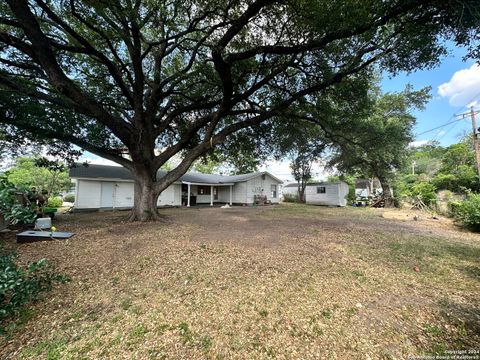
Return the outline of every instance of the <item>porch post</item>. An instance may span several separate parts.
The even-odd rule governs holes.
[[[230,192],[229,196],[230,194],[229,201],[230,199],[229,204],[232,205],[232,191],[233,185],[231,185],[229,186],[230,190]]]
[[[191,185],[192,184],[188,183],[187,200],[187,207],[190,207],[190,197]]]
[[[211,190],[210,202],[210,206],[213,206],[213,195],[214,197],[213,192],[213,186],[210,186]]]

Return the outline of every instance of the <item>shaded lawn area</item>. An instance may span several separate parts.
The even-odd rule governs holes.
[[[0,358],[96,359],[127,358],[131,359],[192,358],[326,358],[339,359],[376,358],[393,359],[422,354],[442,353],[449,350],[480,348],[480,236],[462,231],[445,221],[390,220],[382,217],[382,210],[345,208],[327,208],[290,204],[269,207],[221,209],[217,208],[165,209],[165,223],[126,223],[124,212],[67,215],[56,226],[61,230],[78,232],[75,237],[67,241],[54,241],[17,245],[7,239],[7,247],[15,248],[23,262],[44,257],[52,260],[59,271],[72,277],[71,283],[56,287],[45,300],[25,311],[1,342]],[[417,265],[421,272],[412,270]]]

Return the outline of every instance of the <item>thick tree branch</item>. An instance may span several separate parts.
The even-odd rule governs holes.
[[[126,143],[132,143],[131,133],[131,129],[127,123],[109,113],[99,104],[81,91],[75,83],[67,77],[56,60],[49,41],[40,28],[38,23],[29,8],[28,3],[24,0],[6,0],[21,25],[25,33],[32,43],[31,48],[36,57],[48,76],[52,84],[63,94],[79,105],[85,107],[92,117],[96,118],[105,125],[109,127],[120,139]]]

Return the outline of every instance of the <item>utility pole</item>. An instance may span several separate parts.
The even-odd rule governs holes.
[[[476,124],[476,120],[475,115],[479,113],[480,113],[480,111],[475,111],[473,105],[470,109],[470,112],[465,113],[457,115],[457,116],[461,116],[463,118],[470,116],[472,124],[472,137],[476,160],[477,170],[479,178],[480,178],[480,154],[478,134],[479,134],[478,129]]]
[[[478,130],[476,125],[475,112],[473,106],[471,108],[470,114],[472,123],[472,127],[473,133],[472,131],[474,149],[476,158],[477,170],[480,179],[480,150],[478,144]]]
[[[415,175],[415,170],[416,162],[414,159],[412,162],[412,175]]]

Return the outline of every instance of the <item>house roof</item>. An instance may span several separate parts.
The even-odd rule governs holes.
[[[134,180],[132,173],[127,169],[123,167],[92,164],[86,166],[82,164],[76,164],[76,166],[70,169],[70,177],[75,178],[98,179],[107,179]],[[208,174],[189,172],[180,177],[179,182],[188,183],[219,184],[224,184],[242,182],[252,179],[265,174],[270,176],[281,184],[283,182],[268,172],[259,172],[243,174],[239,175],[227,176],[215,174]],[[160,170],[157,173],[157,177],[160,178],[166,174],[166,171]]]
[[[329,185],[333,185],[337,184],[344,183],[343,181],[338,181],[334,182],[323,182],[307,183],[306,186],[314,186]],[[298,184],[296,183],[291,183],[286,185],[285,184],[284,188],[289,188],[298,187]]]

